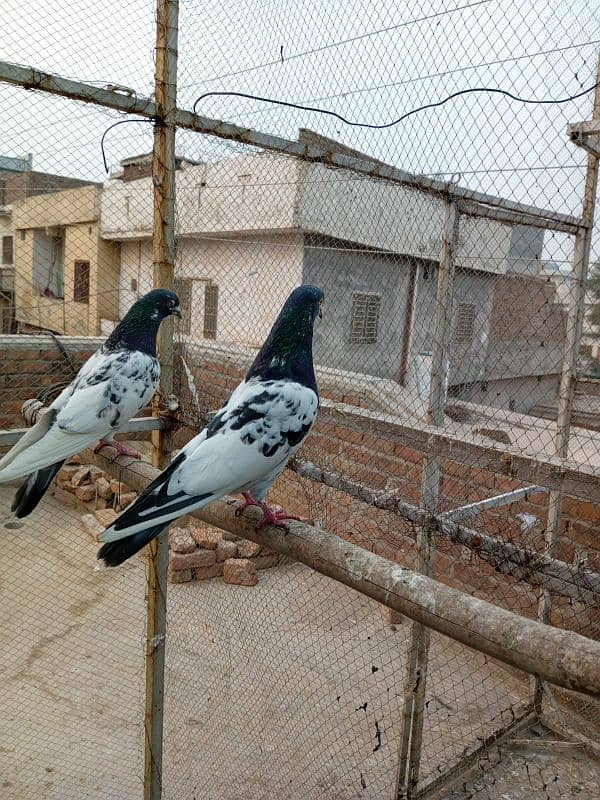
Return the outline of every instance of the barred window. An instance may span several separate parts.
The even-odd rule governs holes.
[[[454,336],[454,342],[467,344],[472,342],[474,334],[474,327],[476,312],[476,308],[474,304],[458,304],[457,321]]]
[[[350,326],[349,342],[355,344],[376,343],[378,334],[379,315],[381,302],[381,296],[376,294],[354,293],[352,299],[352,306]]]
[[[204,328],[203,330],[204,338],[211,339],[216,339],[217,335],[218,299],[219,290],[217,285],[212,284],[208,284],[205,288],[204,319]]]

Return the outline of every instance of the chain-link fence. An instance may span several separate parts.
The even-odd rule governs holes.
[[[527,635],[501,636],[503,611],[534,638],[574,631],[582,648],[600,640],[600,429],[596,281],[585,282],[599,256],[592,226],[597,188],[599,15],[591,4],[475,1],[451,6],[433,0],[410,9],[388,2],[237,3],[232,6],[164,0],[110,7],[76,1],[40,4],[27,20],[16,3],[7,3],[0,68],[0,236],[1,444],[4,453],[18,438],[24,401],[48,405],[140,296],[156,285],[173,285],[182,303],[183,319],[160,333],[161,387],[147,418],[135,420],[127,437],[143,454],[140,467],[86,452],[67,463],[34,513],[18,522],[8,514],[15,487],[0,484],[5,519],[0,587],[3,609],[0,750],[0,796],[10,798],[303,798],[595,798],[600,780],[597,667],[583,688],[584,657],[556,650],[556,669],[541,646],[538,662],[526,661]],[[290,291],[303,282],[321,287],[326,296],[313,340],[321,407],[311,435],[270,492],[271,501],[310,523],[272,541],[218,504],[210,517],[181,519],[166,539],[114,571],[95,571],[97,536],[154,473],[209,421],[244,375]],[[417,594],[396,603],[398,588],[360,566],[362,555]],[[458,590],[470,617],[439,603],[445,586]],[[319,530],[331,561],[317,561]]]

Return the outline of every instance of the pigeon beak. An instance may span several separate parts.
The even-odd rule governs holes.
[[[182,316],[181,307],[179,306],[175,306],[177,307],[173,307],[172,312],[171,310],[172,315],[177,316],[175,317],[181,318]]]

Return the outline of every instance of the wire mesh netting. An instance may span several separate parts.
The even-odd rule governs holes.
[[[598,274],[598,241],[581,223],[582,212],[593,218],[594,158],[568,140],[566,125],[598,116],[599,15],[592,4],[481,1],[451,5],[433,0],[409,8],[390,2],[240,2],[228,7],[186,0],[178,5],[177,105],[241,127],[177,127],[175,147],[175,287],[184,310],[174,335],[171,398],[160,396],[173,428],[167,438],[169,458],[206,425],[242,379],[286,298],[300,283],[318,285],[326,294],[312,349],[322,402],[314,429],[269,494],[269,502],[357,546],[519,615],[599,640],[600,576],[598,278],[582,293],[581,276]],[[599,779],[599,699],[559,688],[418,624],[347,586],[265,547],[189,517],[172,525],[169,541],[162,787],[163,798],[478,798],[596,798]],[[43,3],[27,19],[11,0],[3,10],[2,128],[0,132],[0,305],[2,454],[16,441],[24,401],[49,406],[136,300],[156,284],[157,239],[169,229],[169,218],[157,216],[156,195],[166,168],[152,116],[125,116],[105,94],[137,103],[155,92],[156,7],[146,0],[113,8],[85,2]],[[131,472],[77,456],[65,464],[35,512],[19,522],[9,515],[15,487],[1,484],[3,529],[0,793],[8,798],[140,798],[148,795],[148,666],[160,639],[147,643],[147,578],[154,568],[145,551],[111,572],[95,571],[98,534],[136,497]],[[86,83],[88,95],[36,75],[29,83],[15,76],[16,63]],[[149,462],[161,446],[142,426],[126,436]],[[225,577],[227,563],[249,571],[249,579]]]

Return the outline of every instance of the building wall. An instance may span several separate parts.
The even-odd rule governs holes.
[[[98,221],[100,189],[94,186],[30,198],[15,209],[16,315],[21,323],[71,335],[97,335],[100,331],[100,314],[115,319],[117,312],[116,296],[118,264],[117,245],[100,241]],[[58,296],[62,287],[63,297],[46,297],[43,292],[48,282],[46,265],[51,257],[51,234],[62,236],[62,279],[50,281],[49,288]],[[78,259],[90,262],[89,302],[74,302],[75,263]]]
[[[500,380],[479,381],[454,388],[453,396],[464,401],[511,410],[522,413],[529,413],[534,406],[550,402],[557,397],[559,382],[558,374],[551,375],[531,375]]]
[[[483,377],[485,373],[491,311],[494,294],[494,276],[469,270],[456,272],[454,283],[452,317],[447,347],[449,363],[449,381],[450,385]],[[415,309],[410,348],[409,381],[414,377],[418,354],[431,351],[434,343],[434,324],[438,275],[437,265],[430,264],[420,268],[416,289]],[[457,330],[461,303],[475,306],[475,316],[473,322],[473,336],[470,342],[463,343],[457,340]]]
[[[191,330],[186,334],[184,324],[179,325],[180,331],[194,339],[204,339],[204,314],[205,286],[209,283],[219,286],[218,307],[217,339],[221,342],[252,346],[261,345],[288,294],[302,279],[302,235],[298,233],[280,235],[262,234],[256,239],[214,239],[186,238],[179,241],[175,274],[176,281],[191,281],[192,310],[189,316]],[[121,243],[119,286],[119,312],[122,317],[136,297],[152,289],[152,247],[150,241],[126,242]],[[132,280],[137,282],[137,290],[132,289]]]
[[[350,243],[306,235],[307,246],[304,253],[303,282],[320,286],[324,290],[323,319],[317,323],[314,339],[314,353],[317,364],[399,380],[407,310],[408,292],[411,270],[414,266],[412,260],[383,253],[376,253],[358,249]],[[351,344],[349,337],[354,293],[374,294],[381,298],[377,339],[374,343]]]
[[[45,195],[49,192],[91,185],[90,181],[83,180],[30,170],[22,171],[6,170],[0,169],[0,181],[3,185],[4,205],[11,205],[22,202],[26,199],[38,195]]]
[[[250,155],[206,165],[188,166],[176,172],[177,198],[177,229],[180,236],[214,233],[271,230],[288,230],[297,228],[296,205],[298,163],[291,159],[269,155]],[[132,181],[111,180],[106,183],[102,199],[102,235],[106,238],[118,239],[143,238],[149,236],[152,230],[153,208],[151,177]]]
[[[359,176],[347,170],[335,170],[320,164],[303,163],[301,167],[300,177],[298,219],[300,227],[325,235],[407,255],[425,259],[439,260],[446,205],[443,198],[409,187],[382,180]],[[481,218],[461,217],[455,257],[456,264],[461,267],[500,274],[504,274],[510,267],[514,259],[509,260],[512,227]]]

